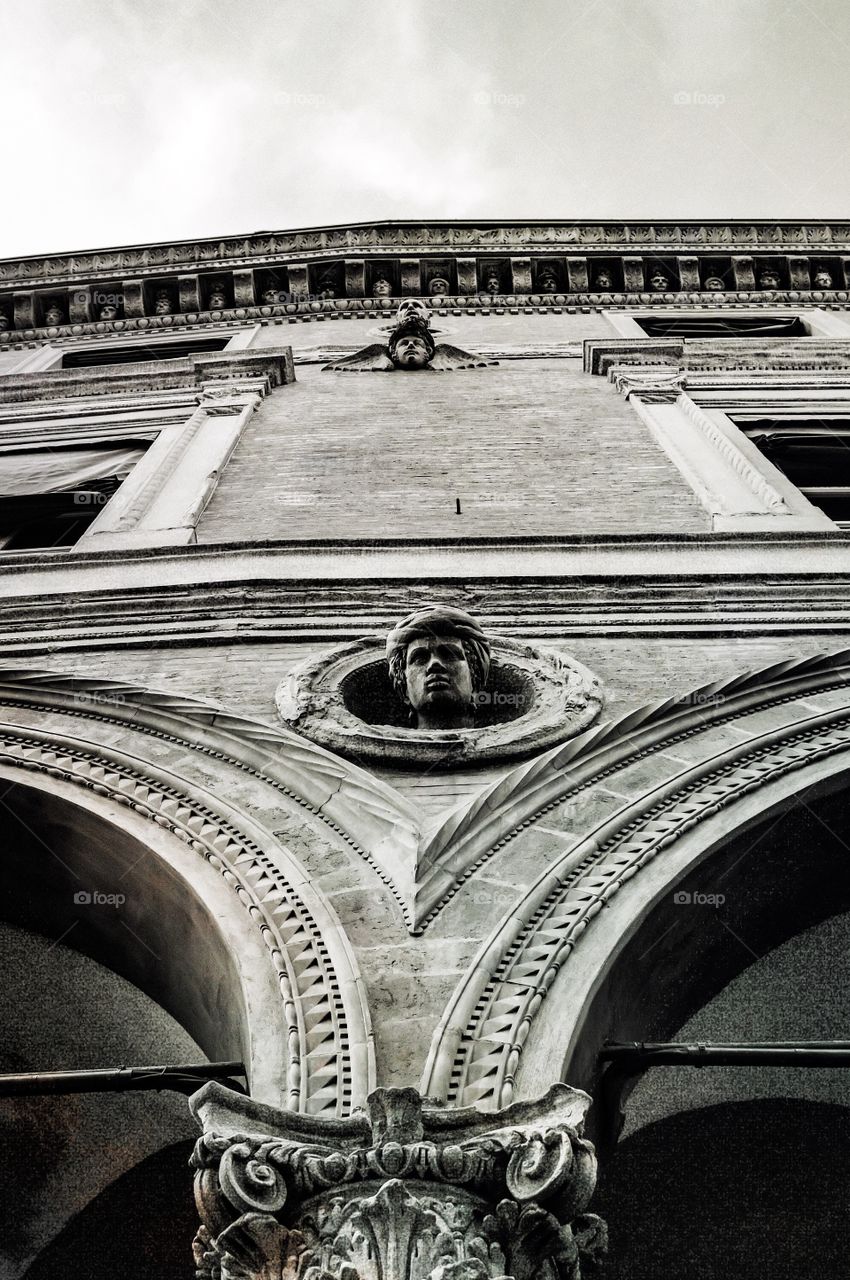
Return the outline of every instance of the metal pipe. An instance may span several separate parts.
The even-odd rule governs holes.
[[[245,1066],[240,1061],[168,1066],[119,1067],[89,1070],[6,1074],[0,1076],[0,1097],[11,1097],[78,1093],[165,1089],[189,1094],[195,1092],[204,1080],[227,1080],[228,1085],[237,1091],[245,1092],[244,1088],[234,1077],[246,1078]]]
[[[755,1066],[850,1067],[850,1041],[807,1041],[802,1042],[744,1043],[650,1043],[642,1042],[605,1044],[600,1053],[600,1059],[637,1072],[656,1066]]]

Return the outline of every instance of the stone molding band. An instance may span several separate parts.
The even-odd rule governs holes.
[[[361,979],[341,926],[332,908],[311,884],[290,853],[265,833],[246,830],[246,818],[224,817],[216,802],[183,779],[142,764],[136,756],[129,760],[121,752],[74,737],[8,724],[0,727],[0,759],[7,769],[61,779],[129,808],[168,831],[204,858],[230,887],[247,916],[247,926],[259,932],[276,977],[289,1042],[279,1050],[288,1060],[287,1104],[297,1111],[342,1113],[364,1097],[375,1077],[372,1039]],[[69,714],[59,698],[49,700],[41,688],[40,701],[0,697],[2,706]],[[133,727],[226,761],[226,754],[170,733],[167,721],[157,731],[134,722]],[[99,712],[77,712],[96,720],[113,720],[101,708]],[[274,845],[274,858],[262,845]]]
[[[549,989],[596,914],[636,873],[698,822],[780,777],[850,749],[850,711],[847,705],[820,715],[808,714],[703,761],[618,811],[565,852],[486,941],[450,1000],[433,1041],[421,1088],[454,1102],[500,1107],[512,1098],[524,1043]],[[836,656],[778,665],[747,679],[719,682],[691,695],[691,710],[682,712],[689,699],[676,699],[585,735],[585,742],[561,750],[561,768],[541,768],[540,786],[527,792],[512,836],[528,823],[523,813],[540,815],[580,787],[584,789],[705,729],[820,693],[848,688],[847,651]],[[582,771],[576,755],[586,750],[591,767]],[[573,754],[571,773],[564,774],[565,756]],[[599,760],[593,768],[594,737]]]

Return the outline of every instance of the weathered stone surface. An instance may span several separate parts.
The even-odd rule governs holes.
[[[288,1276],[335,1277],[341,1280],[570,1280],[591,1274],[605,1250],[605,1224],[586,1211],[596,1182],[593,1147],[581,1136],[588,1097],[556,1084],[544,1098],[486,1116],[472,1109],[459,1113],[431,1106],[413,1089],[380,1089],[369,1095],[366,1112],[355,1113],[349,1121],[330,1125],[260,1106],[210,1084],[193,1097],[192,1108],[205,1132],[195,1148],[196,1196],[203,1224],[194,1245],[198,1276],[235,1280],[269,1280]]]

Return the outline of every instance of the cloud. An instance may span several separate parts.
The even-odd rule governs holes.
[[[843,89],[850,38],[850,12],[827,0],[782,7],[773,0],[643,0],[537,0],[530,6],[511,0],[410,0],[392,6],[381,0],[239,0],[75,0],[4,0],[6,36],[0,66],[7,104],[18,109],[20,124],[0,134],[0,164],[16,197],[6,201],[0,255],[240,233],[256,229],[387,218],[828,217],[850,202],[850,178],[828,123]],[[676,104],[676,92],[723,98],[723,104]]]

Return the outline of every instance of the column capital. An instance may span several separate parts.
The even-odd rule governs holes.
[[[411,1089],[378,1089],[369,1096],[365,1109],[345,1119],[328,1119],[273,1109],[211,1082],[192,1098],[190,1105],[203,1130],[192,1159],[202,1226],[195,1243],[197,1275],[204,1280],[513,1280],[575,1280],[591,1274],[605,1247],[605,1224],[586,1210],[595,1185],[596,1161],[592,1144],[582,1136],[589,1096],[556,1083],[543,1098],[490,1113],[442,1106]]]

